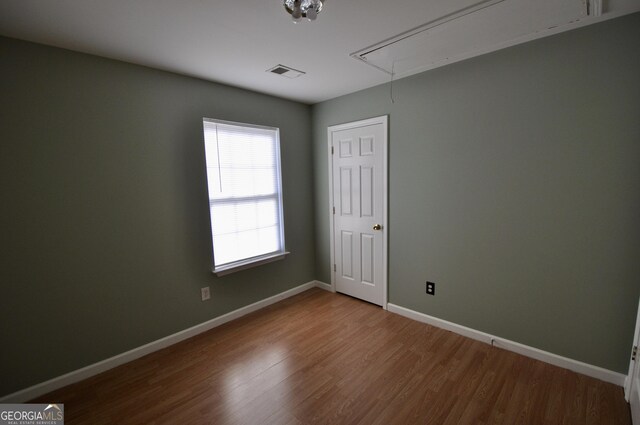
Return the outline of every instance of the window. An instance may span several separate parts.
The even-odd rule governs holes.
[[[204,118],[203,122],[213,249],[213,271],[219,275],[282,258],[285,254],[279,142],[279,129]]]

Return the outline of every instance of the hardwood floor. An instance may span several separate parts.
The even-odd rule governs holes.
[[[630,413],[620,387],[553,366],[393,314],[367,303],[317,289],[312,289],[220,327],[89,379],[38,398],[37,402],[59,402],[65,404],[66,424],[368,424],[595,424],[631,424]]]

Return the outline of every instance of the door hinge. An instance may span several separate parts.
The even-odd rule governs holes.
[[[635,361],[636,359],[637,354],[638,346],[634,346],[632,352],[632,361]]]
[[[334,148],[335,147],[331,146],[331,153],[333,156],[334,152]]]
[[[332,212],[335,216],[335,207],[332,207]]]
[[[336,264],[333,265],[334,271],[335,273],[337,270]]]

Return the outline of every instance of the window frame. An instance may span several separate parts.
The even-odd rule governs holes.
[[[203,117],[203,144],[205,156],[205,171],[207,183],[207,191],[209,203],[209,209],[212,261],[211,271],[217,276],[221,276],[283,259],[290,253],[286,249],[283,194],[282,185],[282,162],[280,146],[280,129],[276,127],[237,122]],[[277,175],[276,193],[267,195],[256,195],[238,198],[212,199],[209,189],[209,167],[206,160],[206,135],[207,123],[239,127],[245,129],[256,129],[273,131],[275,135],[274,139],[275,147],[275,167]],[[254,201],[260,199],[276,199],[278,211],[278,227],[281,246],[279,250],[226,263],[216,266],[215,239],[213,231],[213,218],[211,209],[213,205],[227,203],[235,204]]]

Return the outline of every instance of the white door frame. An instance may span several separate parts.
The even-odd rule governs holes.
[[[382,124],[384,137],[383,146],[383,216],[382,223],[383,227],[382,238],[383,253],[382,276],[383,297],[382,308],[387,310],[388,296],[388,252],[387,237],[389,229],[388,224],[388,141],[389,137],[388,128],[388,115],[376,117],[337,125],[329,126],[327,131],[328,137],[328,150],[327,150],[329,178],[329,202],[330,232],[331,290],[336,293],[336,288],[334,264],[336,264],[335,258],[334,233],[334,217],[333,210],[334,206],[333,193],[333,172],[332,137],[334,132],[344,130],[376,124]]]
[[[635,356],[637,360],[633,360],[633,349],[640,344],[640,301],[639,306],[637,312],[637,316],[635,328],[632,348],[632,352],[630,356],[630,363],[627,378],[626,376],[624,387],[625,398],[627,402],[631,402],[630,397],[631,397],[634,375],[638,366],[637,363],[639,359]]]

